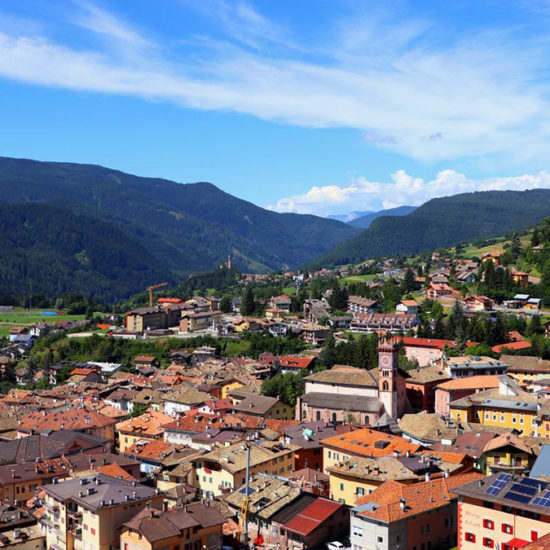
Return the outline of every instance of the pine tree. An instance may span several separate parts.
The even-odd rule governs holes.
[[[510,251],[512,255],[512,257],[514,261],[518,259],[518,258],[522,253],[522,245],[518,234],[516,232],[513,236],[510,246]]]
[[[536,226],[532,234],[531,241],[531,246],[534,247],[539,246],[541,241],[540,236],[538,229]]]
[[[227,313],[231,312],[232,308],[232,303],[231,299],[228,295],[224,295],[221,299],[219,305],[220,310],[225,313]]]
[[[402,289],[403,293],[406,293],[411,291],[414,290],[415,286],[415,277],[413,272],[411,269],[407,268],[405,272],[402,284]]]
[[[247,287],[242,298],[242,301],[240,310],[241,314],[245,316],[253,314],[256,308],[256,305],[253,292],[251,288]]]

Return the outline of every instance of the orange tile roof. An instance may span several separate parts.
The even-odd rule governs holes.
[[[467,458],[468,458],[466,454],[452,451],[443,451],[425,450],[421,452],[424,455],[432,456],[436,457],[443,462],[453,464],[461,464],[465,462]]]
[[[136,356],[134,359],[135,362],[153,362],[155,359],[155,357],[153,356]]]
[[[172,422],[173,422],[173,418],[167,414],[150,409],[145,413],[137,417],[118,423],[116,427],[119,432],[124,432],[142,435],[156,436],[163,433],[163,426]]]
[[[80,376],[86,376],[95,372],[96,372],[96,369],[86,368],[74,368],[70,373],[71,376],[75,375]]]
[[[491,349],[497,353],[504,352],[507,350],[515,350],[530,349],[532,346],[530,342],[526,341],[514,341],[503,344],[493,346]]]
[[[384,522],[392,522],[413,516],[448,505],[450,500],[456,498],[452,491],[457,487],[484,477],[481,473],[471,473],[436,479],[426,482],[407,485],[392,481],[385,482],[372,493],[357,500],[356,506],[371,503],[377,504],[374,510],[370,511],[362,509],[358,511],[360,515]],[[405,499],[405,506],[402,510],[401,499]]]
[[[26,415],[21,419],[21,423],[18,427],[18,431],[31,432],[39,432],[49,430],[61,430],[59,429],[74,430],[93,429],[102,428],[114,424],[116,420],[87,407],[81,407],[63,411],[45,412],[34,411]]]
[[[127,481],[133,481],[136,479],[120,466],[116,463],[112,463],[104,466],[98,469],[99,472],[110,477],[123,479]]]
[[[174,446],[169,443],[162,441],[145,440],[144,442],[137,441],[129,448],[125,452],[124,454],[145,459],[161,460],[174,449]]]
[[[279,361],[280,367],[293,367],[301,369],[305,369],[309,368],[315,357],[307,356],[282,356]]]
[[[401,437],[385,433],[368,428],[342,434],[321,440],[323,446],[344,451],[356,456],[381,457],[397,452],[404,456],[407,451],[413,453],[418,451],[422,448],[421,445],[415,444]]]
[[[495,388],[499,386],[498,377],[497,375],[477,375],[458,379],[450,380],[437,385],[436,389],[450,390],[483,389]]]
[[[196,433],[203,433],[207,429],[221,426],[222,420],[219,416],[211,414],[199,413],[198,410],[195,414],[189,415],[188,414],[164,426],[165,429],[170,430],[178,430]]]

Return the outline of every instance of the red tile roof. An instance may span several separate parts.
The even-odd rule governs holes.
[[[285,529],[304,536],[308,535],[325,521],[338,510],[345,505],[334,501],[323,498],[318,498],[285,524]]]
[[[309,368],[315,357],[307,356],[282,356],[279,361],[280,367],[290,367],[294,368],[305,369]]]
[[[506,352],[506,350],[517,350],[530,349],[532,346],[530,342],[526,341],[513,341],[515,342],[510,342],[503,344],[492,346],[492,350],[498,353],[502,352]]]
[[[29,413],[22,418],[17,430],[25,432],[39,432],[49,430],[61,430],[59,429],[73,430],[96,429],[105,427],[116,423],[116,419],[112,418],[86,407],[82,407],[63,411],[57,411],[45,413],[36,411]]]
[[[378,505],[373,511],[363,509],[358,513],[363,516],[386,522],[391,522],[414,516],[443,506],[447,507],[451,499],[456,498],[452,491],[455,488],[484,477],[481,473],[472,472],[465,474],[431,480],[426,482],[407,485],[393,481],[388,481],[381,485],[372,493],[357,500],[356,507],[369,503],[374,503]],[[405,499],[405,505],[403,510],[400,500]]]

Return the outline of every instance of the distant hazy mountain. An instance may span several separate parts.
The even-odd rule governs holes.
[[[367,229],[374,220],[382,216],[403,216],[409,214],[414,211],[418,207],[410,206],[398,206],[400,207],[373,212],[368,212],[347,222],[351,226],[363,229]]]
[[[336,220],[348,223],[356,219],[373,213],[373,211],[353,211],[346,214],[340,214],[328,215],[327,218]]]
[[[10,266],[27,279],[24,284],[37,292],[52,294],[70,287],[68,277],[74,276],[77,286],[100,298],[120,297],[142,289],[145,281],[153,283],[160,279],[174,282],[191,273],[212,270],[231,253],[234,266],[245,271],[273,270],[298,267],[357,233],[357,229],[338,221],[309,215],[281,214],[263,209],[226,193],[209,183],[181,184],[162,179],[140,177],[93,165],[44,162],[0,157],[0,204],[9,203],[13,207],[0,210],[0,223],[4,223],[4,237],[0,254],[6,278],[0,281],[0,293],[17,292],[22,285],[7,275]],[[25,273],[24,264],[35,265],[39,256],[47,283],[36,270]],[[102,282],[116,277],[120,285],[110,293]],[[35,202],[55,208],[34,209],[22,208]],[[47,224],[48,215],[67,223]],[[54,283],[57,274],[64,280],[62,286]],[[77,261],[62,261],[70,253]],[[99,247],[104,250],[103,259],[96,253]],[[111,267],[104,269],[107,258]]]
[[[401,254],[412,254],[455,245],[473,239],[497,236],[535,224],[550,215],[550,190],[542,189],[519,191],[489,191],[463,194],[430,200],[406,216],[382,216],[373,221],[370,227],[355,237],[338,245],[332,250],[316,259],[311,265],[316,266],[338,265],[357,262],[370,258]]]

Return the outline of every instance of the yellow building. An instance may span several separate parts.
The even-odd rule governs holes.
[[[529,387],[533,382],[550,377],[550,360],[545,360],[532,356],[501,355],[501,360],[509,365],[507,370],[508,375],[519,383],[523,387]]]
[[[145,413],[137,417],[121,422],[116,425],[116,430],[118,434],[118,440],[120,453],[124,453],[135,444],[136,441],[145,440],[163,440],[164,431],[163,426],[170,423],[174,420],[170,415],[150,409]]]
[[[329,473],[330,468],[353,457],[379,458],[391,455],[395,453],[401,456],[405,456],[408,452],[412,454],[420,450],[421,446],[411,442],[401,437],[385,433],[370,428],[366,428],[347,433],[330,437],[322,440],[323,450],[323,467],[325,473]]]
[[[160,550],[173,549],[200,550],[204,549],[213,550],[220,550],[222,545],[222,527],[225,519],[218,511],[208,503],[194,502],[166,512],[162,512],[151,508],[146,508],[124,524],[120,540],[120,550]]]
[[[40,520],[46,532],[46,547],[62,550],[109,550],[120,547],[120,527],[149,504],[159,508],[162,506],[162,496],[158,494],[156,489],[132,482],[99,474],[94,476],[90,476],[53,483],[43,487],[46,494],[44,504],[46,512]]]
[[[332,465],[327,469],[330,477],[330,495],[332,499],[350,506],[354,506],[358,497],[370,494],[382,484],[392,479],[401,483],[411,483],[424,479],[424,475],[419,476],[406,467],[395,457],[387,457],[375,459],[354,457],[346,461]]]
[[[217,384],[221,387],[221,399],[225,399],[230,397],[230,392],[237,389],[245,387],[245,384],[235,378],[229,378]]]
[[[535,459],[535,455],[532,448],[527,445],[524,440],[512,434],[504,434],[493,439],[488,442],[484,450],[484,467],[488,476],[498,472],[508,472],[516,474],[520,474],[531,467]]]
[[[245,478],[247,459],[247,445],[242,443],[232,445],[217,449],[193,460],[194,468],[194,474],[193,485],[199,489],[203,495],[212,495],[216,496],[231,491],[245,483]],[[248,444],[250,451],[250,474],[265,473],[275,475],[283,475],[293,471],[293,454],[296,446],[286,446],[278,442],[262,442],[255,444]]]
[[[451,402],[449,408],[451,418],[460,422],[471,422],[489,426],[505,427],[518,430],[520,435],[546,437],[546,429],[541,422],[539,413],[543,400],[538,398],[533,394],[520,389],[517,383],[510,378],[499,377],[499,388],[485,390]]]

